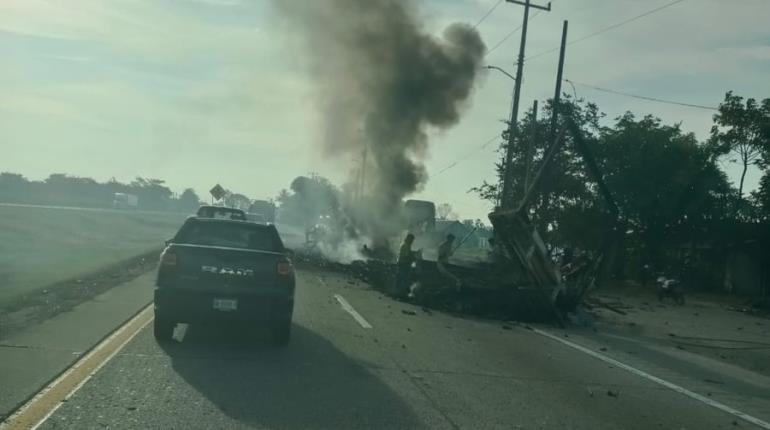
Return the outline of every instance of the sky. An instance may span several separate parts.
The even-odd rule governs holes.
[[[340,184],[348,177],[352,160],[332,160],[321,155],[322,119],[313,100],[314,86],[289,28],[268,0],[3,0],[0,9],[0,170],[21,173],[32,179],[43,179],[53,172],[130,182],[136,176],[164,179],[177,193],[190,186],[203,196],[216,183],[254,198],[272,198],[296,176],[317,172]],[[716,107],[728,90],[757,99],[770,97],[770,2],[763,0],[684,0],[672,6],[599,35],[568,45],[564,77],[576,82],[640,95]],[[486,218],[490,206],[467,191],[485,180],[494,182],[494,163],[499,160],[495,143],[481,146],[499,134],[509,113],[513,80],[491,70],[480,78],[459,123],[449,130],[431,131],[426,165],[430,179],[415,197],[450,203],[461,218]],[[569,20],[569,42],[668,3],[672,0],[553,0],[551,12],[533,12],[528,34],[527,57],[558,47],[563,19]],[[628,110],[638,115],[653,114],[705,139],[711,126],[713,111],[651,102],[602,92],[576,84],[577,95],[597,103],[609,121]],[[425,29],[437,35],[452,22],[477,23],[498,0],[415,0]],[[521,103],[523,113],[535,99],[543,101],[553,95],[558,52],[551,52],[525,62]],[[503,2],[477,28],[490,49],[522,23],[523,6]],[[521,34],[516,33],[486,57],[487,63],[513,72]],[[760,175],[752,169],[745,180],[749,191],[755,187]],[[738,179],[739,168],[725,160],[724,167],[733,181]]]

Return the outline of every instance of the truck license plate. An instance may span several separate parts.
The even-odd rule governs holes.
[[[237,309],[237,300],[233,299],[216,299],[216,297],[213,301],[213,307],[215,310],[226,311],[233,311]]]

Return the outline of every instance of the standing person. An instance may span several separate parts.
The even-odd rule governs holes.
[[[457,290],[460,290],[461,286],[461,280],[450,272],[449,272],[446,266],[449,264],[449,259],[454,252],[453,245],[455,238],[454,234],[448,234],[445,240],[439,245],[438,249],[437,268],[440,274],[452,282]]]
[[[400,248],[397,263],[396,292],[398,296],[404,296],[408,293],[411,281],[412,264],[415,262],[415,252],[411,249],[416,236],[408,232]]]

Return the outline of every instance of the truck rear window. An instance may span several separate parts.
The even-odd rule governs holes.
[[[197,245],[226,247],[275,252],[283,252],[283,247],[277,234],[274,230],[253,224],[224,222],[193,222],[185,225],[177,236],[175,242]]]
[[[197,216],[207,218],[225,219],[240,220],[246,220],[245,213],[242,211],[228,208],[210,207],[201,207],[197,212]]]

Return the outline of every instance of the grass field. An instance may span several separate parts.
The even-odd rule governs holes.
[[[36,290],[56,282],[92,272],[100,268],[163,246],[165,240],[173,236],[186,216],[178,214],[39,207],[0,206],[0,305],[24,293]]]

